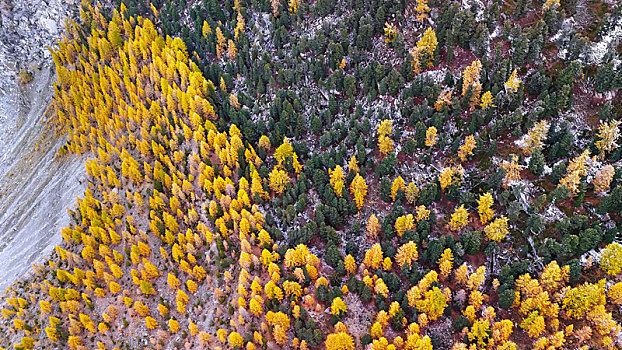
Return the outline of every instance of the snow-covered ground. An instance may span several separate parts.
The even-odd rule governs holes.
[[[61,240],[60,228],[70,223],[66,207],[73,207],[76,195],[82,195],[84,191],[84,161],[74,157],[58,160],[54,159],[57,149],[64,144],[64,138],[55,136],[52,128],[44,122],[45,118],[44,113],[53,93],[52,84],[54,77],[53,68],[45,67],[35,73],[35,78],[27,87],[22,89],[12,86],[0,95],[0,291],[2,291],[16,279],[28,273],[32,264],[44,261],[46,257]]]

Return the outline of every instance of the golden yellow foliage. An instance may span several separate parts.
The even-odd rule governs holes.
[[[598,130],[597,137],[600,139],[595,142],[596,148],[600,151],[599,156],[603,160],[606,152],[610,152],[614,150],[619,147],[617,140],[619,139],[620,135],[619,127],[622,122],[617,120],[613,120],[608,123],[601,123]]]
[[[468,225],[469,221],[469,214],[464,205],[459,206],[461,207],[456,208],[450,219],[449,224],[450,229],[454,231],[458,231]]]
[[[385,42],[390,43],[394,40],[397,33],[397,29],[395,25],[385,22],[384,26]]]
[[[535,149],[543,147],[543,142],[547,137],[550,127],[549,121],[542,120],[529,129],[528,134],[525,139],[525,154],[531,154]]]
[[[379,221],[376,216],[373,213],[369,218],[366,227],[367,236],[373,239],[376,239],[379,231],[380,229],[380,225]]]
[[[492,95],[490,91],[486,91],[481,97],[480,107],[484,110],[485,110],[490,107],[496,107],[494,104]]]
[[[328,335],[325,342],[326,346],[326,350],[354,350],[354,341],[352,337],[348,334],[344,332],[339,332],[337,333],[332,333]]]
[[[426,146],[431,147],[435,145],[437,141],[437,131],[436,127],[432,126],[430,126],[426,131],[425,147]]]
[[[492,222],[485,227],[484,231],[488,239],[494,241],[499,242],[504,239],[509,232],[508,227],[508,219],[504,216],[500,216],[502,217],[497,218]]]
[[[373,268],[375,269],[379,267],[383,260],[383,252],[381,246],[380,248],[380,244],[376,243],[370,249],[366,251],[364,260],[364,264],[368,267]]]
[[[331,307],[331,314],[336,315],[343,315],[345,314],[347,310],[347,306],[340,297],[337,297],[332,300]]]
[[[492,194],[489,192],[481,195],[477,201],[478,205],[478,213],[482,224],[485,224],[493,218],[494,214],[494,210],[492,210],[493,200]]]
[[[460,146],[458,153],[458,155],[461,161],[465,162],[466,161],[468,156],[473,155],[473,151],[476,147],[476,144],[475,139],[473,135],[468,135],[465,139],[465,140],[464,144]]]
[[[408,214],[405,216],[401,216],[396,219],[395,224],[395,228],[399,236],[401,237],[405,231],[412,230],[414,230],[416,227],[413,215],[412,214]]]
[[[391,197],[394,201],[399,190],[405,191],[405,183],[402,177],[398,176],[393,182],[391,188]]]
[[[599,169],[596,173],[592,182],[595,192],[604,192],[608,191],[611,183],[615,174],[615,170],[613,166],[608,164]]]
[[[283,170],[276,167],[269,173],[269,186],[273,191],[279,195],[283,193],[286,187],[290,181],[289,175]]]
[[[615,275],[619,274],[622,269],[622,245],[616,242],[613,242],[605,247],[602,252],[600,258],[600,263],[601,269],[609,275]]]
[[[505,88],[508,93],[513,93],[517,92],[519,87],[522,82],[517,76],[517,69],[514,69],[514,70],[508,79],[504,84]]]
[[[366,183],[363,177],[357,174],[354,178],[350,185],[350,191],[353,195],[358,210],[362,210],[361,209],[364,203],[364,200],[367,194],[367,190],[368,188]]]
[[[447,89],[445,90],[444,90],[440,93],[438,98],[434,104],[435,109],[440,112],[444,106],[451,106],[452,98],[452,90]]]
[[[425,32],[421,39],[417,43],[417,45],[413,51],[410,52],[413,57],[413,72],[417,74],[421,73],[422,69],[421,64],[422,61],[426,67],[432,66],[433,55],[438,43],[435,31],[431,28],[428,28]]]
[[[480,96],[482,87],[480,81],[480,76],[482,65],[480,60],[475,60],[470,65],[465,68],[462,75],[463,79],[462,92],[462,96],[464,96],[470,87],[473,93],[472,98],[470,102],[471,108],[477,105],[480,101]]]
[[[427,0],[417,0],[416,2],[417,6],[416,6],[415,10],[417,14],[416,18],[418,22],[423,22],[424,19],[427,18],[427,13],[431,11],[427,3]]]
[[[525,167],[518,164],[518,156],[512,155],[511,159],[509,162],[505,160],[501,162],[500,167],[506,172],[504,180],[504,187],[506,187],[514,181],[521,179],[520,171]]]

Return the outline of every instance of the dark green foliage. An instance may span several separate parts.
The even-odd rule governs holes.
[[[575,259],[572,259],[565,264],[569,266],[569,280],[571,283],[575,283],[579,281],[581,274],[581,264],[579,260]]]
[[[391,182],[388,177],[383,177],[380,183],[379,191],[380,195],[380,199],[386,202],[388,202],[392,201],[391,196]]]
[[[428,206],[439,198],[440,194],[439,187],[436,183],[430,183],[422,188],[420,191],[419,196],[419,203]]]
[[[500,307],[507,310],[508,309],[513,305],[514,299],[515,298],[514,291],[513,289],[507,289],[499,293],[499,307]]]
[[[315,294],[316,298],[320,301],[323,302],[327,302],[329,297],[329,293],[328,289],[325,285],[321,285],[316,289]]]
[[[479,231],[472,231],[464,233],[460,237],[460,241],[464,249],[465,253],[471,255],[475,255],[479,253],[482,241],[482,233]]]
[[[585,253],[590,250],[596,248],[602,240],[602,236],[600,231],[594,228],[590,228],[585,230],[579,234],[579,243],[578,247],[577,254],[581,254]]]
[[[467,317],[463,315],[459,315],[459,316],[455,318],[452,322],[452,327],[456,333],[458,333],[462,331],[465,327],[470,327],[471,323]]]
[[[544,170],[545,160],[540,148],[537,148],[531,155],[531,156],[528,167],[529,171],[536,176],[540,176]]]

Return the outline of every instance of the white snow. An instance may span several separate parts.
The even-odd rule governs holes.
[[[594,44],[590,47],[590,51],[588,55],[589,61],[592,64],[601,64],[604,57],[608,52],[614,51],[614,46],[622,37],[622,17],[620,17],[613,28],[598,42]]]

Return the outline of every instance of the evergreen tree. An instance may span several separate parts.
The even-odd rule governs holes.
[[[545,160],[540,148],[537,148],[531,155],[529,162],[528,168],[532,174],[537,175],[535,176],[540,176],[544,170]]]

